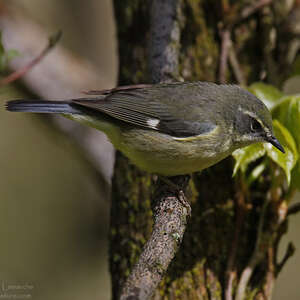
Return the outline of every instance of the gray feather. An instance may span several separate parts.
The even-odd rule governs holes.
[[[199,84],[193,83],[186,84],[182,83],[172,83],[145,87],[122,90],[114,90],[104,99],[90,101],[82,100],[74,100],[74,103],[105,113],[114,118],[131,124],[159,131],[177,137],[183,137],[196,136],[206,133],[215,128],[216,124],[212,124],[209,120],[208,116],[204,112],[202,118],[199,118],[199,111],[203,110],[207,105],[199,100]],[[187,90],[188,88],[190,100],[187,106],[185,99]],[[209,101],[204,94],[204,102]]]
[[[58,113],[77,114],[81,114],[80,110],[77,109],[73,107],[70,101],[48,101],[38,100],[40,101],[34,100],[15,100],[7,102],[6,107],[8,111],[16,112],[20,112],[43,113]]]

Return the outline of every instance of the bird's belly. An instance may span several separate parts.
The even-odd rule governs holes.
[[[172,176],[191,173],[202,170],[216,163],[229,155],[232,151],[229,151],[230,145],[221,145],[220,142],[216,143],[215,139],[205,137],[201,140],[198,139],[186,141],[176,140],[170,136],[152,131],[140,129],[142,130],[122,131],[120,141],[116,147],[121,151],[135,164],[142,169],[152,173],[155,173],[167,176]]]
[[[173,176],[185,174],[189,174],[195,172],[200,171],[211,166],[215,164],[227,156],[227,155],[222,156],[214,157],[214,159],[203,157],[199,157],[195,159],[184,158],[179,160],[178,157],[172,159],[171,155],[162,159],[161,156],[151,154],[152,159],[147,159],[143,156],[139,156],[139,153],[135,152],[133,157],[129,157],[132,162],[142,169],[151,173],[154,173],[166,176]]]
[[[187,174],[202,170],[213,165],[228,156],[233,151],[231,141],[228,136],[222,136],[221,140],[217,130],[214,134],[203,135],[197,138],[193,138],[186,140],[176,140],[170,136],[156,131],[126,127],[122,128],[110,122],[103,119],[96,120],[85,116],[68,116],[70,118],[98,129],[106,133],[114,146],[128,157],[130,161],[142,169],[149,172],[159,174],[166,176],[171,176]]]

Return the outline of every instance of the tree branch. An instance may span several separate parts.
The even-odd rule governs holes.
[[[231,45],[229,51],[229,61],[236,79],[239,85],[245,86],[247,82],[241,68],[235,52],[234,46],[231,41]]]
[[[264,236],[263,228],[267,207],[269,203],[268,198],[264,203],[262,209],[259,220],[259,224],[258,225],[256,242],[254,250],[248,264],[243,271],[240,277],[235,298],[235,300],[243,300],[245,297],[245,292],[251,277],[255,269],[260,262],[263,258],[266,252],[266,248],[267,248],[269,244],[269,240],[267,244]],[[263,248],[262,243],[266,243]]]
[[[61,37],[62,33],[60,30],[59,32],[54,35],[50,37],[47,45],[37,57],[36,57],[26,65],[17,70],[0,80],[0,87],[11,83],[19,79],[23,76],[42,60],[56,44],[57,44]]]
[[[229,255],[226,271],[226,279],[225,296],[225,300],[231,300],[233,299],[232,294],[233,296],[233,282],[236,275],[236,273],[234,269],[235,267],[237,251],[241,232],[245,217],[245,196],[244,191],[239,190],[236,201],[236,220],[234,236],[233,238],[232,245]]]
[[[296,250],[296,249],[293,243],[291,242],[289,242],[286,250],[284,256],[279,264],[276,265],[276,275],[275,273],[276,277],[281,271],[289,259],[290,258],[293,256]]]
[[[219,68],[219,74],[218,78],[220,83],[226,83],[226,75],[228,68],[228,58],[229,60],[235,76],[239,84],[245,85],[246,81],[242,72],[232,44],[231,37],[232,28],[237,24],[242,21],[246,19],[254,13],[265,6],[271,4],[272,0],[259,0],[243,8],[239,14],[228,14],[230,9],[234,10],[234,5],[230,8],[227,1],[223,1],[223,11],[224,17],[222,22],[219,28],[219,33],[221,41],[221,46]]]
[[[87,61],[76,56],[58,44],[56,47],[33,68],[22,77],[22,80],[31,91],[41,97],[47,99],[58,99],[80,97],[81,95],[80,90],[109,88],[111,85],[102,73]],[[6,49],[16,49],[21,55],[13,59],[10,63],[10,69],[15,70],[21,69],[26,65],[41,52],[41,45],[47,44],[48,33],[19,7],[12,1],[8,1],[0,0],[0,29],[3,35],[3,44]],[[104,134],[89,128],[84,128],[79,124],[60,117],[54,117],[55,124],[66,134],[76,141],[76,143],[82,147],[83,151],[91,161],[96,170],[101,173],[108,183],[112,175],[114,156],[114,151],[112,146],[107,140]]]
[[[150,238],[145,245],[139,258],[130,275],[127,279],[122,290],[121,299],[148,299],[154,292],[175,255],[182,240],[190,210],[189,204],[183,205],[184,199],[184,195],[170,190],[170,186],[165,184],[159,186],[155,193],[154,202],[154,227]],[[169,81],[179,78],[179,65],[178,60],[179,56],[180,36],[181,8],[182,0],[171,1],[153,0],[151,10],[151,41],[149,47],[150,70],[152,81],[156,82]],[[189,176],[179,176],[175,179],[175,185],[179,186],[181,191],[185,191],[189,180]]]
[[[300,212],[300,202],[295,202],[297,203],[292,203],[288,208],[288,210],[287,215],[291,215],[296,214]]]
[[[222,83],[226,83],[226,75],[228,67],[228,58],[229,50],[231,45],[230,38],[230,31],[227,29],[221,29],[220,33],[221,41],[221,51],[220,55],[219,74],[219,82]]]
[[[175,79],[179,80],[179,58],[180,36],[182,17],[181,8],[182,4],[182,0],[167,1],[155,0],[152,1],[151,14],[151,36],[149,48],[149,62],[151,78],[153,82],[171,81]]]
[[[247,18],[254,13],[263,7],[268,5],[271,4],[272,0],[259,0],[252,3],[252,4],[244,8],[241,13],[241,19],[245,19]]]
[[[190,208],[182,205],[174,191],[171,191],[169,186],[164,185],[160,185],[156,191],[159,191],[154,200],[154,224],[152,233],[150,238],[145,245],[136,265],[134,267],[123,288],[120,300],[131,299],[148,299],[154,292],[157,286],[162,279],[170,263],[174,257],[181,243],[186,226]],[[177,176],[176,183],[184,192],[189,182],[189,176]]]

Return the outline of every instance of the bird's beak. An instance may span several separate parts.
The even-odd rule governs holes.
[[[274,136],[271,136],[267,138],[267,141],[270,143],[280,151],[283,153],[285,153],[285,151],[283,147],[279,142]]]

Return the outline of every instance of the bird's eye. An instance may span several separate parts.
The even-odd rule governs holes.
[[[262,127],[260,123],[255,119],[251,119],[251,123],[250,127],[251,125],[251,130],[252,132],[256,132],[262,129]]]

